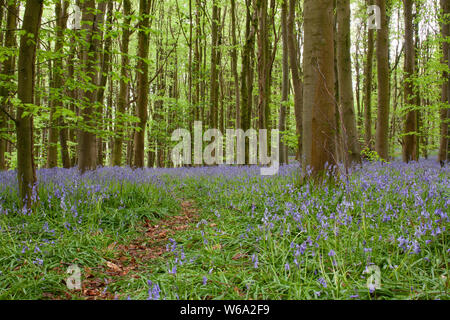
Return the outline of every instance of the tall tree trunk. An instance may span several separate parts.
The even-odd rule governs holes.
[[[448,137],[449,133],[448,126],[448,121],[450,118],[450,109],[448,105],[450,104],[450,82],[449,75],[447,72],[443,72],[443,78],[447,81],[442,85],[442,89],[441,100],[442,104],[447,104],[447,106],[441,108],[440,115],[441,120],[440,129],[440,139],[439,160],[442,166],[444,162],[449,160],[449,141]],[[441,28],[442,38],[445,39],[450,36],[450,25],[448,22],[449,20],[450,6],[449,2],[445,0],[440,1],[441,10],[441,14],[446,16],[446,23],[441,23]],[[447,41],[443,41],[442,45],[443,55],[443,63],[447,63],[450,69],[450,52],[449,48],[450,46]]]
[[[377,58],[378,93],[378,104],[375,149],[379,156],[384,160],[388,160],[389,154],[389,141],[388,137],[389,131],[389,120],[390,98],[390,84],[389,55],[389,28],[386,9],[386,0],[377,0],[377,4],[380,8],[381,22],[381,29],[378,30],[376,42]]]
[[[416,149],[417,113],[414,109],[415,100],[413,86],[413,80],[415,64],[414,58],[415,56],[414,40],[412,6],[414,1],[410,0],[403,0],[404,8],[405,36],[405,41],[404,80],[404,89],[405,101],[407,112],[405,119],[403,142],[403,161],[408,162],[413,160],[417,160],[416,155]]]
[[[128,77],[128,71],[127,67],[129,63],[128,53],[129,49],[131,15],[130,17],[131,9],[131,0],[124,0],[123,7],[123,13],[125,18],[122,29],[121,52],[121,76],[119,94],[117,105],[117,110],[115,124],[115,133],[118,135],[114,138],[112,157],[112,166],[121,166],[122,162],[122,152],[124,131],[124,122],[121,120],[126,110],[126,106],[128,105],[129,97],[128,90],[129,92],[129,87],[127,79]]]
[[[242,54],[241,88],[241,127],[243,131],[250,130],[251,125],[253,98],[254,74],[254,55],[256,27],[256,11],[252,11],[253,4],[251,0],[246,0],[246,19],[245,42]],[[245,155],[245,161],[248,165],[249,157],[249,147],[248,142],[246,142]]]
[[[287,0],[284,0],[282,4],[281,20],[282,28],[283,51],[282,62],[282,91],[281,104],[279,114],[279,129],[281,133],[281,140],[279,150],[280,154],[279,158],[281,164],[286,164],[288,160],[287,157],[287,147],[284,141],[284,135],[283,133],[286,129],[286,107],[288,103],[289,95],[289,57],[288,50],[287,11]]]
[[[326,164],[331,165],[335,164],[335,114],[334,72],[333,9],[333,0],[305,0],[304,11],[304,32],[305,36],[303,65],[304,73],[304,90],[309,93],[303,97],[303,159],[302,164],[304,176],[309,166],[313,175],[317,175],[326,170]]]
[[[373,76],[372,71],[373,66],[374,46],[374,29],[369,27],[368,29],[367,46],[367,52],[365,66],[364,75],[364,118],[365,146],[370,149],[374,148],[373,147],[372,138],[372,112],[371,108],[372,102],[372,80]],[[373,2],[369,0],[369,3]]]
[[[239,78],[237,68],[237,51],[236,28],[236,7],[235,0],[231,0],[231,29],[232,45],[233,47],[231,51],[231,67],[234,80],[235,102],[235,108],[236,112],[235,114],[236,124],[236,128],[241,128],[241,118],[240,99],[239,82]]]
[[[419,25],[420,9],[418,5],[417,1],[414,2],[415,9],[415,13],[413,17],[414,23],[414,57],[415,65],[414,76],[419,78],[420,70],[420,64],[419,57],[421,54],[421,46],[419,34]],[[420,159],[420,155],[421,143],[423,131],[422,121],[421,114],[421,97],[420,86],[416,86],[415,99],[414,103],[418,110],[416,110],[416,128],[417,134],[415,137],[416,144],[415,149],[415,159],[418,160]]]
[[[217,128],[218,122],[218,102],[219,94],[218,71],[218,55],[220,49],[218,45],[219,19],[219,9],[217,0],[213,0],[211,28],[211,66],[210,89],[211,87],[210,96],[210,119],[209,124],[210,128]]]
[[[59,118],[55,118],[55,113],[58,108],[62,108],[62,101],[61,97],[63,89],[63,60],[64,36],[64,31],[67,25],[68,15],[67,17],[68,2],[64,1],[59,1],[55,4],[56,26],[56,36],[55,51],[59,56],[53,61],[53,77],[51,84],[54,89],[54,94],[57,96],[51,97],[50,106],[50,126],[48,144],[47,163],[47,167],[52,168],[57,166],[58,133],[61,138],[61,152],[63,164],[63,167],[67,168],[70,167],[70,161],[68,156],[67,141],[67,129],[59,128],[64,122],[61,115]]]
[[[301,78],[299,63],[298,58],[298,43],[296,35],[294,30],[295,26],[295,0],[289,0],[289,14],[287,22],[288,39],[289,61],[292,77],[294,93],[294,111],[296,122],[296,133],[298,137],[298,160],[300,160],[302,152],[302,124],[303,102],[303,82]]]
[[[98,74],[96,56],[95,52],[99,46],[99,22],[104,14],[106,2],[98,3],[97,14],[94,14],[95,10],[95,1],[88,0],[84,2],[82,21],[82,27],[85,31],[86,36],[85,43],[85,47],[83,48],[82,61],[85,68],[84,73],[89,76],[93,85],[97,85]],[[94,112],[94,106],[97,96],[95,89],[88,89],[84,91],[86,105],[81,112],[84,123],[87,128],[80,130],[79,145],[79,152],[78,167],[81,172],[88,170],[94,170],[97,164],[96,143],[96,136],[92,131],[96,126]]]
[[[0,131],[9,131],[6,112],[10,112],[11,105],[9,102],[8,97],[10,94],[10,90],[9,85],[13,80],[15,68],[15,58],[13,55],[9,55],[2,64],[2,69],[1,71],[4,85],[0,87],[0,102],[1,106],[0,113]],[[15,30],[18,12],[18,6],[16,5],[16,1],[10,1],[7,7],[6,29],[4,41],[4,47],[8,48],[12,48],[16,46]],[[7,141],[3,139],[0,139],[0,171],[6,170],[5,153],[7,150]]]
[[[112,29],[113,17],[114,1],[109,1],[107,5],[107,17],[104,30],[105,29],[106,31],[103,36],[104,40],[104,44],[103,51],[99,55],[100,57],[99,62],[100,76],[98,82],[99,87],[97,91],[97,95],[96,99],[99,104],[99,108],[98,112],[99,116],[98,120],[100,123],[101,130],[103,130],[103,115],[104,95],[108,78],[108,73],[110,68],[112,39],[108,33],[110,33]],[[104,156],[103,139],[100,135],[97,139],[97,165],[104,166]],[[112,106],[108,106],[109,109]]]
[[[259,92],[258,107],[259,129],[268,129],[270,125],[270,99],[271,91],[270,87],[271,79],[271,67],[272,65],[270,45],[269,41],[270,25],[268,13],[268,0],[257,0],[258,24],[258,80]]]
[[[18,63],[21,67],[18,72],[18,98],[21,103],[17,110],[16,128],[17,140],[17,169],[19,192],[22,203],[27,209],[31,209],[33,193],[32,191],[36,181],[36,174],[33,153],[33,119],[32,115],[24,115],[26,104],[34,104],[34,83],[37,39],[39,39],[39,32],[43,8],[43,0],[27,0],[23,20],[22,28],[25,32],[21,37],[20,42]]]
[[[145,131],[148,118],[148,113],[147,109],[149,89],[148,68],[148,64],[147,62],[149,50],[149,34],[148,30],[150,21],[149,17],[150,7],[150,0],[140,0],[140,14],[141,20],[139,25],[138,42],[138,56],[137,71],[138,69],[137,80],[138,94],[137,99],[136,114],[140,121],[138,127],[140,129],[135,132],[134,143],[134,167],[140,168],[144,168]]]
[[[347,164],[358,163],[361,161],[360,156],[360,152],[354,107],[352,76],[350,48],[351,44],[350,33],[350,0],[337,0],[337,20],[338,24],[337,41],[337,59],[339,90],[339,109],[342,123],[343,151],[344,160]]]

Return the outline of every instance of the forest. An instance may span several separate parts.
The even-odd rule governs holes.
[[[450,2],[446,0],[67,0],[0,0],[0,299],[89,299],[174,300],[449,299],[450,109]]]

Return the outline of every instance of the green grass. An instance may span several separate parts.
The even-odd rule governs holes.
[[[149,281],[160,286],[160,299],[449,299],[449,267],[448,218],[438,219],[437,213],[448,214],[448,170],[418,166],[410,168],[378,165],[355,172],[348,183],[338,181],[334,184],[296,186],[297,175],[295,170],[288,174],[267,178],[252,174],[206,173],[182,175],[161,173],[156,181],[143,183],[127,182],[105,184],[101,192],[88,195],[89,182],[67,193],[67,211],[62,210],[58,199],[47,200],[47,196],[56,192],[48,185],[39,187],[41,203],[30,216],[12,212],[0,215],[0,299],[46,299],[49,293],[62,298],[86,299],[80,292],[68,293],[65,282],[67,266],[75,263],[81,267],[84,277],[86,268],[90,268],[94,278],[104,282],[99,290],[104,290],[119,299],[148,299]],[[181,213],[180,199],[193,201],[200,216],[188,229],[176,232],[168,242],[168,249],[161,258],[133,262],[139,267],[124,276],[110,275],[101,266],[117,258],[117,251],[108,249],[111,244],[129,244],[136,241],[152,243],[141,231],[145,220],[155,223]],[[367,285],[369,275],[364,272],[369,265],[377,266],[381,273],[381,288],[371,293]],[[3,206],[14,203],[14,196],[4,191]],[[73,216],[69,205],[80,201],[77,216]],[[419,227],[429,224],[423,235],[413,236]],[[402,247],[402,237],[411,242]],[[421,249],[415,251],[413,243]],[[134,264],[127,260],[124,265]]]

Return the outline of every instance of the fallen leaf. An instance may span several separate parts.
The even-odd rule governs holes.
[[[109,261],[107,261],[107,267],[116,272],[121,272],[122,270],[119,266]]]
[[[246,256],[247,255],[240,253],[238,253],[232,257],[232,260],[238,260]]]

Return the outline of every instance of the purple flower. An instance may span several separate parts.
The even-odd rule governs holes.
[[[254,264],[254,268],[257,269],[258,267],[259,261],[258,263],[258,258],[256,254],[253,254],[252,257],[252,261]]]
[[[319,278],[317,281],[325,288],[327,288],[327,284],[325,279],[323,278]]]

